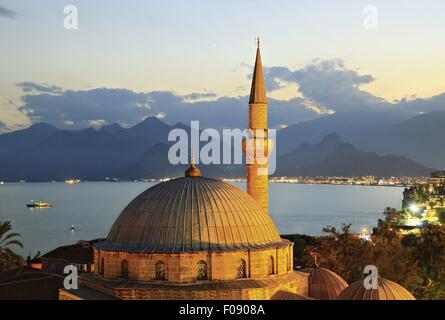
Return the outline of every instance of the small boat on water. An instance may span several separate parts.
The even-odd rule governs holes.
[[[82,181],[79,179],[69,179],[65,180],[65,182],[67,185],[71,185],[80,183]]]
[[[52,207],[52,204],[49,203],[42,200],[35,202],[31,201],[31,202],[25,205],[29,208],[47,208]]]

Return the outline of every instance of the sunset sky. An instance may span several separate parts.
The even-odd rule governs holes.
[[[206,100],[245,97],[249,91],[249,78],[255,54],[254,39],[260,35],[270,97],[294,107],[288,101],[298,97],[295,108],[309,108],[313,103],[317,114],[338,111],[333,101],[337,96],[312,96],[313,89],[299,90],[315,76],[339,87],[324,88],[322,92],[343,90],[354,97],[359,93],[378,101],[393,104],[402,99],[429,98],[445,92],[445,42],[443,38],[445,31],[445,4],[444,0],[376,1],[257,1],[237,0],[220,2],[212,1],[104,1],[0,0],[0,30],[1,48],[0,71],[0,130],[8,131],[39,121],[50,121],[45,112],[63,112],[58,109],[42,110],[51,103],[41,100],[50,94],[64,99],[99,88],[128,90],[131,94],[145,93],[147,115],[172,115],[162,109],[164,100],[157,100],[158,108],[148,106],[155,98],[149,92],[164,91],[187,102],[198,102],[204,109]],[[76,123],[75,109],[79,100],[72,100],[71,118],[65,110],[53,123],[80,128],[97,120],[102,124],[117,121],[124,125],[134,124],[145,113],[139,113],[131,119],[122,119],[126,106],[144,104],[143,100],[129,100],[116,107],[120,113],[108,115],[108,104],[103,110],[95,107],[106,102],[112,104],[118,99],[110,97],[100,101],[95,97],[87,103],[95,105],[94,117],[79,116]],[[79,30],[66,30],[63,25],[64,7],[69,4],[76,5],[79,12]],[[363,25],[366,16],[364,10],[369,4],[378,8],[378,29],[368,30]],[[310,119],[312,115],[296,113],[292,122]],[[287,75],[294,73],[294,79],[280,72],[285,70]],[[351,76],[357,80],[341,82]],[[182,118],[170,118],[174,122]],[[283,122],[277,118],[277,125]]]

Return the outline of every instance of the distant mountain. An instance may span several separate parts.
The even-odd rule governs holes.
[[[114,177],[134,179],[143,177],[156,178],[162,178],[182,176],[189,165],[173,165],[167,160],[170,144],[160,143],[148,149],[141,157],[132,163],[115,171]],[[201,165],[199,167],[203,175],[207,177],[220,178],[239,177],[244,175],[244,166],[240,165]]]
[[[279,131],[277,135],[278,175],[352,175],[371,174],[396,176],[397,175],[426,175],[431,170],[426,167],[444,168],[445,150],[442,146],[445,139],[445,112],[434,112],[406,120],[389,113],[383,121],[380,113],[365,113],[337,114],[293,125]],[[191,129],[182,123],[170,125],[157,118],[148,118],[131,128],[123,128],[117,124],[106,125],[97,130],[92,128],[76,131],[58,129],[46,123],[36,124],[26,129],[0,135],[0,179],[8,181],[26,180],[35,181],[63,180],[72,177],[88,180],[102,180],[106,177],[135,178],[162,178],[182,175],[185,166],[176,166],[170,165],[167,158],[169,146],[168,133],[174,128]],[[199,166],[205,175],[213,177],[238,177],[245,175],[244,165],[215,165]],[[381,154],[394,154],[399,156],[380,156],[374,152]],[[337,135],[328,135],[335,131]],[[342,141],[347,141],[352,144],[346,144]]]
[[[407,119],[403,115],[399,116],[392,113],[385,115],[380,112],[339,113],[309,121],[294,124],[277,132],[277,154],[281,156],[291,152],[304,142],[315,143],[319,141],[326,135],[335,131],[343,140],[349,142],[358,148],[365,151],[376,152],[380,154],[393,154],[407,157],[428,167],[445,168],[445,148],[442,147],[445,140],[445,111],[435,111]]]
[[[445,167],[445,150],[444,146],[445,136],[445,111],[436,111],[429,113],[420,115],[394,126],[383,132],[376,133],[374,137],[363,143],[363,147],[367,149],[382,153],[391,153],[405,156],[428,166],[443,168]]]
[[[360,151],[355,148],[352,144],[343,142],[338,134],[329,134],[319,143],[315,144],[303,143],[294,151],[278,158],[276,176],[360,176],[371,175],[388,177],[393,176],[428,176],[433,170],[404,157],[389,155],[381,156],[375,153]]]
[[[0,135],[0,179],[8,181],[24,180],[29,181],[38,181],[63,180],[74,177],[84,180],[102,180],[106,177],[129,178],[160,178],[182,176],[187,165],[171,165],[168,160],[168,151],[171,144],[168,140],[168,133],[175,128],[181,128],[189,132],[189,127],[181,123],[171,126],[156,118],[148,118],[131,128],[123,128],[117,124],[112,124],[104,126],[98,130],[92,128],[76,131],[60,130],[48,124],[40,123],[23,130]],[[238,177],[244,174],[244,167],[240,165],[236,166],[211,165],[199,167],[207,177]]]
[[[304,122],[293,124],[277,132],[277,155],[283,155],[293,151],[301,144],[305,142],[314,143],[321,141],[327,134],[334,132],[344,139],[360,147],[381,132],[385,132],[407,119],[403,116],[392,113],[384,114],[381,112],[361,111],[359,112],[352,112],[344,113],[338,112],[332,115],[327,116]]]
[[[6,134],[0,135],[0,178],[9,181],[23,180],[34,181],[63,180],[72,177],[91,180],[102,179],[107,176],[111,176],[121,168],[137,161],[145,152],[158,143],[167,143],[168,133],[174,126],[170,126],[156,118],[149,118],[128,129],[120,127],[117,123],[105,126],[98,130],[91,128],[78,131],[60,130],[48,124],[42,123],[36,124],[26,129]]]

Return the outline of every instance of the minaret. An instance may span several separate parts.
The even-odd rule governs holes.
[[[252,157],[250,163],[247,163],[247,193],[257,201],[265,213],[268,213],[268,161],[269,149],[272,147],[267,135],[267,99],[261,59],[259,39],[257,41],[257,50],[249,103],[249,121],[250,143],[245,155]]]

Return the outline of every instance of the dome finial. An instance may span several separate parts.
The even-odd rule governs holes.
[[[201,172],[200,172],[199,168],[196,167],[195,163],[196,161],[194,149],[193,151],[192,149],[191,165],[185,172],[185,177],[197,177],[201,176]]]
[[[317,253],[314,251],[310,251],[309,254],[311,262],[313,268],[319,268],[319,265]]]

